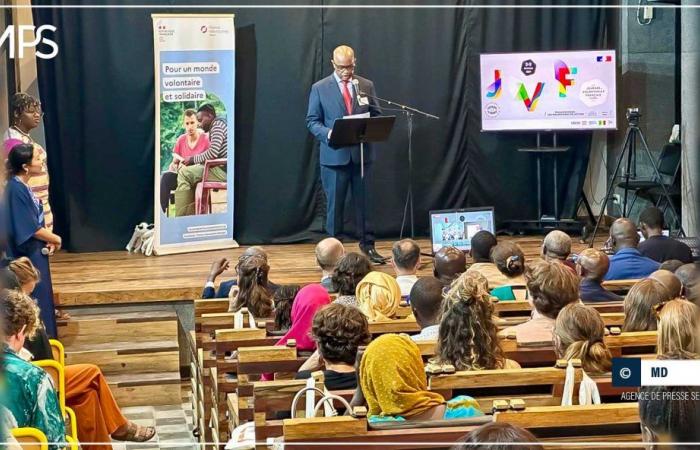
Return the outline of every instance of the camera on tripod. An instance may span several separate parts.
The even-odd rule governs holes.
[[[639,124],[639,120],[641,116],[641,114],[638,107],[632,107],[627,109],[626,113],[626,117],[630,125],[632,125],[636,126]]]

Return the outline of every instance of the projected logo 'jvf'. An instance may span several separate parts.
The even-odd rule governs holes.
[[[489,98],[499,98],[501,94],[502,90],[502,82],[500,72],[497,68],[494,72],[494,82],[489,85],[487,94],[485,95]]]
[[[544,83],[542,82],[538,82],[535,88],[534,92],[530,98],[530,96],[524,84],[525,83],[520,83],[520,86],[517,92],[517,98],[523,101],[527,110],[532,113],[536,108],[538,100],[543,91]]]
[[[574,85],[573,75],[577,75],[577,68],[575,67],[569,68],[566,63],[560,60],[556,60],[554,64],[554,74],[555,78],[559,83],[559,97],[567,97],[567,87]]]

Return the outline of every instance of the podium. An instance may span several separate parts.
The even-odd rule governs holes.
[[[364,174],[364,143],[381,142],[387,140],[392,130],[396,117],[394,116],[378,116],[376,117],[353,117],[340,119],[336,119],[333,125],[329,145],[335,149],[349,146],[360,145],[360,161],[362,185],[360,202],[361,216],[361,239],[365,238],[365,197]]]

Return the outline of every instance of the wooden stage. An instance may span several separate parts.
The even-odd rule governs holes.
[[[73,254],[62,251],[51,259],[53,285],[57,306],[101,305],[166,301],[183,301],[199,298],[211,264],[217,258],[226,257],[231,260],[231,269],[220,276],[220,280],[235,276],[233,267],[244,248],[175,255],[145,257],[140,254],[130,254],[124,251]],[[270,279],[279,284],[295,283],[302,284],[317,282],[320,278],[320,270],[316,265],[314,254],[314,244],[264,245],[269,255]],[[498,237],[503,240],[515,240],[522,248],[528,259],[540,255],[542,236],[512,237]],[[383,241],[376,244],[379,253],[390,257],[392,241]],[[420,274],[427,275],[432,274],[432,259],[424,256]],[[587,246],[574,238],[572,252],[579,252]],[[430,240],[418,239],[420,245],[424,252],[430,251]],[[356,243],[345,243],[347,251],[359,251]],[[391,266],[387,264],[375,268],[393,274]],[[604,238],[596,246],[601,246]]]

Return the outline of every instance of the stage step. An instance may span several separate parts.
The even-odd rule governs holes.
[[[73,364],[89,363],[97,365],[106,376],[124,374],[137,374],[171,372],[179,371],[179,351],[177,339],[158,341],[149,341],[143,342],[134,340],[135,341],[123,342],[114,342],[95,344],[69,345],[66,351],[66,364]]]
[[[178,404],[182,403],[181,388],[181,380],[179,371],[172,371],[168,372],[163,372],[139,374],[124,374],[107,376],[107,380],[113,394],[118,404],[123,407],[130,406],[150,406]]]
[[[177,315],[173,312],[131,312],[125,313],[74,315],[69,319],[57,321],[59,338],[66,348],[75,345],[87,346],[106,343],[140,341],[140,343],[177,339]]]

